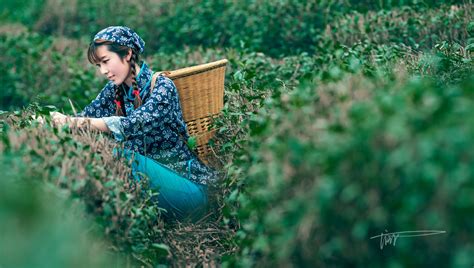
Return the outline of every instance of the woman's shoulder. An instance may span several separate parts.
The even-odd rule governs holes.
[[[159,74],[156,78],[155,82],[152,89],[151,90],[150,100],[152,99],[157,100],[160,102],[169,102],[175,99],[178,94],[177,89],[173,81],[169,78],[162,74]]]
[[[171,86],[175,87],[175,85],[172,79],[171,79],[164,74],[162,73],[160,73],[157,78],[157,82],[155,82],[159,85],[164,85]]]
[[[177,94],[177,90],[176,86],[173,81],[173,80],[166,76],[160,73],[156,79],[156,82],[153,89],[152,90],[157,92],[158,94],[175,95]]]

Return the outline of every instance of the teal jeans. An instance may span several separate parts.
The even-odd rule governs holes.
[[[128,151],[123,154],[129,161],[133,156],[132,169],[132,174],[135,180],[141,180],[139,173],[143,173],[148,177],[151,188],[158,191],[157,201],[159,207],[167,211],[163,214],[166,218],[182,220],[197,220],[204,216],[207,210],[208,201],[207,192],[207,186],[195,183],[181,176],[172,170],[155,160],[135,152]]]

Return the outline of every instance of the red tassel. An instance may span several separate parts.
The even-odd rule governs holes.
[[[121,108],[121,102],[117,100],[114,100],[114,101],[119,109]]]
[[[139,90],[135,89],[134,88],[133,93],[135,96],[139,96]]]

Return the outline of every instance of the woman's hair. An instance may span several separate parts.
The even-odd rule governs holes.
[[[139,91],[138,86],[136,80],[136,65],[139,61],[139,53],[133,49],[126,46],[123,46],[113,42],[104,40],[97,40],[91,43],[88,49],[87,55],[90,63],[95,64],[101,61],[97,54],[97,47],[106,45],[109,51],[115,53],[123,60],[127,55],[130,49],[132,52],[130,63],[130,72],[132,79],[133,94],[135,95],[134,104],[135,109],[142,105],[142,101],[139,95]],[[119,85],[114,85],[115,96],[116,110],[116,115],[120,116],[124,116],[126,113],[124,102],[124,91],[119,89]]]

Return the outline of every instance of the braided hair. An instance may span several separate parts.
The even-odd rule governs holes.
[[[133,49],[126,46],[122,46],[116,43],[108,41],[101,40],[97,40],[91,43],[88,49],[88,53],[87,53],[89,62],[93,64],[100,62],[100,60],[96,52],[96,51],[99,46],[106,45],[109,51],[116,53],[123,60],[128,54],[131,49],[132,53],[130,61],[130,73],[132,80],[132,84],[133,94],[135,95],[134,102],[134,107],[135,109],[142,105],[142,100],[139,93],[138,85],[136,79],[136,65],[139,61],[139,53]],[[114,89],[115,95],[114,101],[116,106],[116,116],[122,116],[126,115],[126,112],[124,102],[124,94],[123,85],[114,85]]]
[[[136,79],[137,74],[136,73],[136,63],[138,63],[139,59],[138,53],[132,49],[132,55],[130,60],[130,64],[131,66],[130,71],[132,79],[132,83],[133,93],[135,97],[134,100],[134,108],[136,109],[143,104],[140,96],[139,93],[140,93]]]

